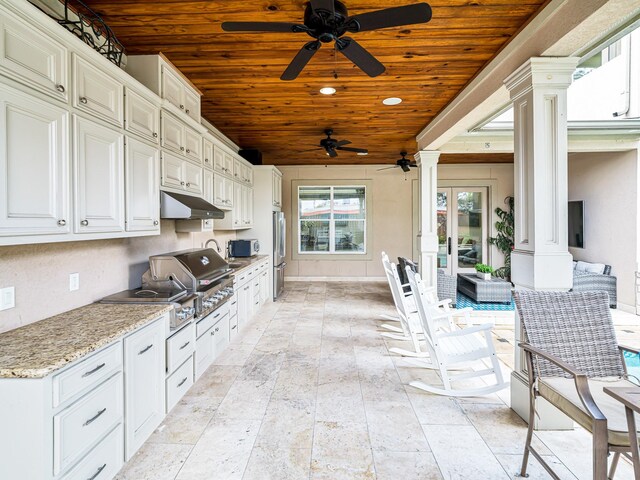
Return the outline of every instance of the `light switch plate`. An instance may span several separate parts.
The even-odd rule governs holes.
[[[0,311],[10,309],[15,307],[15,287],[8,287],[0,289]]]
[[[71,291],[75,291],[79,290],[79,273],[73,273],[69,275],[69,290]]]

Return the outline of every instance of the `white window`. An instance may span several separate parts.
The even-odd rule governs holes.
[[[298,254],[359,254],[363,255],[367,253],[367,210],[366,185],[350,185],[329,186],[325,185],[311,186],[298,186]]]

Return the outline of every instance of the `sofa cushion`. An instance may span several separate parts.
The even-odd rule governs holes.
[[[581,272],[599,274],[603,274],[605,269],[605,264],[599,263],[593,263],[578,261],[574,271]]]

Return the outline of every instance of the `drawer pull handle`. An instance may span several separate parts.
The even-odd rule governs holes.
[[[80,103],[85,104],[85,106],[88,102],[88,99],[85,97],[80,97],[80,100],[79,98]]]
[[[249,290],[250,286],[248,286],[243,289],[246,290],[244,291]]]
[[[221,314],[222,313],[219,313],[215,314],[213,318],[218,318]]]
[[[184,109],[184,105],[180,105],[180,109]]]
[[[66,224],[66,220],[62,219],[60,221],[59,219],[57,223],[58,225],[59,226],[65,226]]]
[[[65,91],[65,87],[63,85],[59,84],[57,85],[56,86],[56,90],[61,93],[64,93]]]
[[[82,376],[82,378],[87,377],[95,373],[104,367],[105,367],[106,363],[102,363],[93,369],[84,373]]]
[[[178,383],[177,387],[180,387],[187,381],[188,377],[186,377],[182,379],[180,383]]]
[[[182,151],[186,150],[185,149],[185,148],[181,146],[180,149]]]
[[[219,327],[216,327],[215,330],[216,332],[219,331]]]
[[[236,325],[235,325],[231,327],[232,330],[236,328],[238,326]]]
[[[92,423],[102,415],[106,412],[107,408],[106,407],[101,410],[93,417],[86,421],[83,425],[83,426],[87,426]]]
[[[141,355],[145,353],[153,347],[153,344],[151,344],[149,345],[140,351],[139,352],[138,354]]]
[[[158,137],[158,133],[157,132],[153,132],[153,135],[152,133],[153,138],[157,138]]]
[[[235,301],[230,304],[233,305],[234,305],[238,302],[236,301]]]
[[[100,475],[102,471],[106,468],[107,464],[106,463],[99,467],[95,474],[88,478],[87,480],[94,480]]]
[[[187,109],[185,110],[188,115],[190,112],[190,111],[191,110]]]
[[[158,220],[155,220],[153,223],[154,226],[157,226],[159,224]]]
[[[191,153],[190,149],[187,148],[186,151],[187,154]]]
[[[80,222],[81,226],[88,226],[89,224],[88,220],[83,220]]]
[[[214,328],[211,332],[211,336],[214,336],[216,331]]]
[[[187,341],[186,343],[179,348],[179,350],[182,350],[187,347],[190,343],[190,341]]]

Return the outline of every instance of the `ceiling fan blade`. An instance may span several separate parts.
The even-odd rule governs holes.
[[[400,166],[405,173],[410,172],[410,170],[409,165],[404,164],[400,165]]]
[[[321,41],[312,41],[304,45],[296,55],[281,76],[281,80],[290,81],[296,79],[300,73],[318,50],[321,45]]]
[[[366,149],[357,148],[349,147],[336,147],[336,149],[346,151],[358,153],[368,153],[368,150]]]
[[[426,23],[431,20],[432,14],[431,7],[426,3],[422,2],[409,5],[389,8],[381,10],[355,15],[349,19],[350,22],[355,21],[359,27],[358,31],[367,31],[385,28],[422,23]]]
[[[377,170],[377,171],[381,171],[390,169],[397,168],[397,166],[388,166],[390,167],[386,167],[378,169]]]
[[[323,10],[332,13],[335,9],[334,0],[309,0],[314,13],[319,10]]]
[[[419,166],[416,164],[409,164],[409,167],[413,168],[417,168]]]
[[[304,153],[314,151],[321,149],[323,149],[324,148],[319,146],[312,149],[309,149],[298,152],[299,153]]]
[[[336,41],[336,48],[351,61],[368,75],[371,77],[375,77],[381,74],[385,71],[385,67],[372,55],[358,43],[350,37],[342,37]]]
[[[337,151],[336,153],[335,149],[328,149],[327,152],[331,158],[334,158],[338,156]]]
[[[223,22],[221,26],[224,31],[231,32],[290,32],[295,33],[307,31],[307,27],[306,26],[293,23],[277,22]]]
[[[337,142],[337,146],[340,147],[346,145],[353,143],[352,142],[348,140],[342,140]]]

